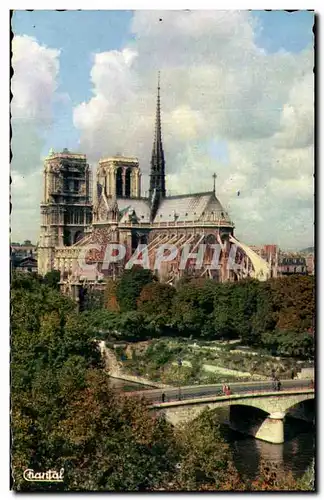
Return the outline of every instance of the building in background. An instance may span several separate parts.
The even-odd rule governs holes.
[[[305,257],[298,254],[293,253],[280,253],[278,263],[278,276],[286,276],[295,274],[302,275],[306,275],[308,274],[306,261]]]
[[[32,244],[30,240],[25,240],[22,244],[14,242],[11,245],[11,268],[14,269],[26,272],[37,272],[37,245]]]
[[[314,253],[310,253],[305,256],[305,257],[307,269],[307,273],[310,275],[314,275],[315,273],[315,258]]]

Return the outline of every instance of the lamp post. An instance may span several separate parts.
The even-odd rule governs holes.
[[[182,360],[179,358],[177,362],[178,362],[178,380],[179,384],[178,391],[178,399],[180,402],[181,398],[181,387],[180,382],[181,384],[180,373],[180,369],[182,365]]]

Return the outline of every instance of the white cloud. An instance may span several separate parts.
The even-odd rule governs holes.
[[[311,48],[297,54],[281,51],[270,54],[256,45],[255,34],[260,28],[249,11],[183,11],[179,12],[135,11],[131,25],[132,41],[122,49],[94,54],[91,73],[92,97],[74,108],[74,125],[79,130],[81,139],[80,149],[86,153],[91,163],[97,162],[100,157],[120,153],[138,156],[144,176],[144,192],[147,188],[150,158],[154,129],[155,99],[157,71],[161,71],[162,124],[167,174],[167,187],[172,193],[212,189],[212,173],[217,172],[217,193],[236,224],[236,234],[250,243],[272,242],[291,247],[308,246],[313,242],[312,214],[313,210],[313,52]],[[57,94],[57,77],[59,69],[59,51],[42,46],[33,38],[15,36],[13,65],[15,70],[12,86],[15,96],[12,104],[13,122],[13,171],[27,175],[22,195],[32,180],[32,172],[41,169],[40,152],[42,145],[41,131],[48,131],[53,100],[69,98]],[[224,143],[228,153],[219,160],[210,149],[211,143]]]
[[[12,183],[11,196],[12,209],[11,218],[11,228],[13,241],[23,241],[30,238],[34,243],[38,240],[40,221],[40,213],[39,204],[41,199],[42,179],[42,170],[39,169],[32,173],[22,174],[15,171],[11,172]]]
[[[12,115],[15,120],[30,120],[37,124],[45,125],[51,120],[51,110],[52,98],[57,86],[56,78],[59,70],[58,50],[48,48],[38,44],[36,40],[27,36],[15,36],[12,43],[12,64],[14,72],[11,83],[11,89],[13,94],[13,98],[11,108]]]
[[[313,148],[313,54],[311,49],[295,54],[282,51],[270,55],[255,45],[256,24],[248,11],[209,11],[173,12],[139,11],[134,14],[132,25],[134,40],[128,48],[96,55],[91,73],[94,97],[74,109],[74,124],[81,132],[81,145],[93,161],[118,151],[139,156],[143,172],[148,175],[150,154],[154,128],[155,98],[157,71],[161,69],[161,92],[163,133],[167,175],[167,186],[173,193],[211,189],[213,171],[218,172],[217,192],[236,223],[237,235],[246,238],[250,243],[277,242],[289,246],[306,246],[313,241],[312,221],[309,217],[313,202]],[[227,142],[228,158],[223,161],[214,160],[207,147],[214,140]],[[300,220],[297,227],[292,221]],[[302,233],[297,231],[302,224]]]
[[[12,153],[11,172],[12,179],[11,194],[13,207],[11,220],[13,239],[20,240],[28,238],[35,241],[38,237],[39,229],[39,205],[41,198],[42,177],[41,179],[42,165],[41,153],[44,142],[44,136],[50,129],[52,118],[52,106],[55,98],[66,101],[68,97],[66,94],[56,94],[59,68],[59,50],[48,48],[40,44],[33,38],[26,36],[15,36],[12,45],[12,64],[14,72],[11,83],[11,90],[13,94],[11,105],[11,120],[12,132],[11,149]]]
[[[314,134],[314,83],[312,74],[307,74],[294,85],[291,90],[288,101],[284,106],[281,118],[281,129],[276,136],[276,143],[278,147],[289,148],[303,148],[313,144]]]

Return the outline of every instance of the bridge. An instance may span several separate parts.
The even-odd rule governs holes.
[[[282,381],[282,391],[273,391],[271,382],[243,383],[231,384],[232,395],[221,395],[221,385],[211,386],[186,387],[164,390],[164,402],[162,402],[162,390],[150,390],[132,394],[139,394],[148,400],[150,407],[155,414],[163,414],[170,423],[175,426],[191,421],[198,417],[203,411],[221,409],[222,421],[234,429],[268,442],[280,444],[284,442],[284,420],[287,415],[295,416],[302,419],[313,421],[314,415],[307,404],[308,400],[314,400],[315,394],[309,380],[303,380],[291,381]]]

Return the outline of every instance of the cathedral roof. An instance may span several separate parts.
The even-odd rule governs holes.
[[[170,222],[175,220],[175,216],[177,221],[198,221],[204,219],[208,214],[213,215],[217,218],[229,220],[228,215],[219,201],[213,192],[206,192],[204,193],[188,194],[168,197],[161,200],[160,204],[155,217],[154,222]]]
[[[148,223],[150,220],[150,207],[149,200],[143,198],[139,199],[133,198],[132,199],[128,198],[117,198],[118,207],[121,217],[119,222],[123,223],[124,222],[128,222],[128,214],[130,209],[134,209],[135,212],[140,222]]]

